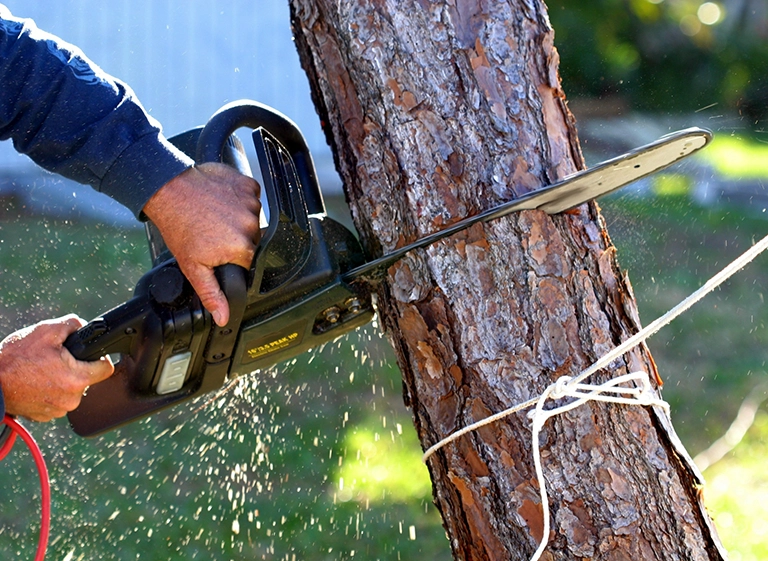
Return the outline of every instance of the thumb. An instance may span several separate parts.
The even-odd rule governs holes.
[[[200,299],[202,304],[211,314],[216,324],[221,327],[225,326],[229,319],[229,308],[227,300],[215,276],[213,269],[202,265],[194,265],[185,273],[190,283]]]

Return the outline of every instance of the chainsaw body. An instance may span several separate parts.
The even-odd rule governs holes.
[[[280,363],[371,321],[374,312],[369,289],[362,283],[344,283],[342,275],[366,262],[358,240],[347,228],[327,216],[311,156],[301,132],[290,119],[256,102],[241,102],[224,107],[204,127],[188,131],[170,140],[199,162],[222,161],[250,174],[246,156],[233,132],[240,127],[251,127],[270,215],[249,270],[233,265],[220,266],[215,272],[230,305],[230,322],[224,327],[217,326],[202,305],[153,225],[147,227],[153,266],[137,283],[133,298],[90,322],[68,338],[64,345],[79,360],[93,360],[105,355],[119,355],[114,376],[89,388],[79,407],[68,415],[72,428],[80,435],[93,436],[193,397],[221,388],[226,380]]]
[[[217,327],[192,290],[153,224],[147,228],[154,267],[138,281],[133,298],[89,323],[68,338],[65,345],[77,359],[92,360],[108,354],[119,354],[115,375],[89,389],[78,408],[68,416],[76,433],[91,437],[169,406],[220,388],[229,379],[277,364],[333,339],[372,320],[374,312],[370,291],[391,265],[411,251],[417,250],[477,224],[524,210],[540,210],[554,215],[613,191],[689,156],[708,144],[711,132],[695,128],[679,131],[491,209],[466,218],[367,263],[355,235],[326,214],[311,155],[299,128],[282,114],[255,102],[236,102],[217,112],[204,127],[188,131],[170,140],[200,163],[221,160],[247,174],[251,172],[245,154],[234,132],[244,126],[252,129],[269,215],[249,271],[235,265],[221,266],[215,271],[231,308],[229,325]]]

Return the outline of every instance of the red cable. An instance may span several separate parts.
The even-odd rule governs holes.
[[[44,561],[48,541],[50,528],[51,506],[50,484],[46,465],[41,450],[30,433],[10,416],[5,415],[3,422],[8,425],[13,432],[0,450],[0,459],[4,458],[11,449],[17,433],[27,445],[34,459],[40,479],[42,500],[41,517],[41,527],[35,561]]]

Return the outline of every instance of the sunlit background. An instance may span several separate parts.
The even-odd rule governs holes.
[[[256,373],[219,394],[91,441],[73,436],[65,421],[32,427],[47,456],[53,484],[54,512],[50,559],[312,559],[450,559],[450,554],[408,413],[402,405],[400,378],[388,345],[375,323],[346,338],[269,371]],[[767,231],[768,136],[763,129],[768,108],[768,5],[762,0],[703,2],[696,0],[552,0],[548,3],[561,57],[561,72],[588,162],[594,163],[684,126],[706,126],[716,133],[715,143],[697,158],[602,202],[606,222],[635,289],[645,324],[673,306]],[[182,2],[67,0],[5,0],[11,11],[74,43],[107,71],[126,80],[169,135],[202,124],[223,103],[247,97],[272,105],[299,123],[309,140],[332,213],[345,217],[337,182],[291,39],[285,1]],[[762,466],[767,455],[768,419],[760,405],[765,395],[767,257],[763,257],[692,311],[649,341],[673,409],[673,423],[693,456],[728,434],[708,460],[706,500],[733,560],[764,559],[768,553],[768,491]],[[5,143],[0,146],[0,320],[3,335],[32,321],[73,311],[88,319],[125,300],[150,262],[143,233],[126,213],[88,190],[39,171]],[[30,559],[36,542],[39,493],[30,458],[20,445],[0,466],[0,556]]]

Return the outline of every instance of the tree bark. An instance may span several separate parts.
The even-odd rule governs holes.
[[[370,255],[380,255],[453,222],[566,176],[584,166],[573,118],[568,109],[558,76],[558,58],[544,4],[539,0],[290,0],[296,43],[347,194],[356,227]],[[392,267],[378,294],[378,312],[396,351],[404,382],[404,394],[424,449],[460,428],[537,395],[562,375],[575,375],[640,328],[630,282],[620,273],[614,250],[595,202],[571,212],[554,217],[530,210],[471,229],[411,255]],[[674,435],[665,413],[651,408],[591,403],[547,422],[540,439],[553,525],[544,559],[721,559],[724,554],[700,500],[700,478]],[[440,451],[428,461],[434,493],[456,559],[529,559],[543,532],[542,508],[532,461],[530,422],[524,411],[465,436]],[[646,347],[630,352],[597,377],[598,382],[629,371],[644,370],[653,376],[656,368]]]

